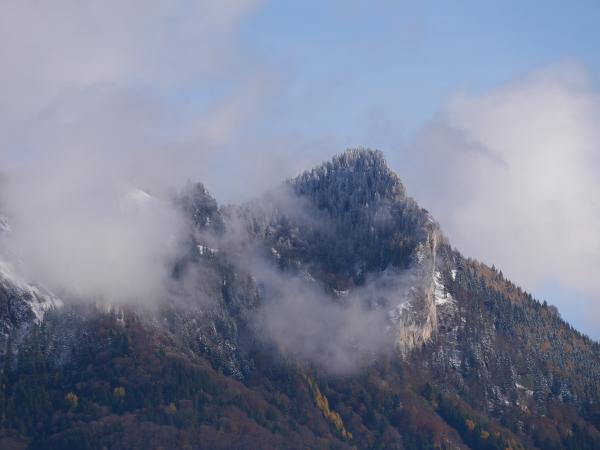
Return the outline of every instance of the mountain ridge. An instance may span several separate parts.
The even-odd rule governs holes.
[[[244,205],[221,208],[201,184],[188,186],[176,202],[190,221],[189,243],[172,272],[182,292],[145,312],[131,306],[100,308],[93,305],[66,305],[49,309],[38,323],[25,313],[31,298],[18,293],[7,278],[0,285],[0,321],[3,325],[0,443],[18,448],[146,448],[154,446],[204,448],[411,448],[597,448],[600,442],[600,346],[568,325],[553,310],[505,279],[499,271],[464,257],[452,247],[431,215],[407,195],[399,178],[389,168],[381,152],[355,148],[284,183],[283,187]]]

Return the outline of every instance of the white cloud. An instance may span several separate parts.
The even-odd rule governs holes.
[[[4,178],[0,193],[0,211],[10,217],[13,232],[3,236],[2,256],[17,259],[28,278],[42,283],[64,295],[113,301],[154,300],[164,294],[164,282],[184,229],[180,218],[165,199],[168,185],[180,185],[188,178],[202,178],[217,146],[230,141],[236,126],[252,112],[261,82],[253,69],[247,69],[243,45],[239,38],[240,24],[258,8],[257,0],[187,1],[134,0],[99,2],[63,0],[44,2],[10,0],[0,3],[0,149],[0,165]],[[207,98],[206,103],[188,110],[172,107],[181,91]],[[131,200],[144,196],[130,194],[140,188],[155,195],[141,204]],[[216,98],[210,96],[218,83],[231,83],[231,88]]]
[[[254,0],[190,1],[133,0],[96,2],[61,0],[50,2],[7,0],[0,3],[0,57],[3,69],[0,75],[0,109],[3,118],[18,118],[36,113],[55,97],[66,91],[74,91],[100,84],[112,84],[129,87],[134,85],[159,89],[165,85],[215,76],[224,77],[231,74],[240,61],[237,36],[240,21],[255,10],[258,2]]]
[[[421,204],[438,217],[454,245],[466,254],[499,267],[512,279],[529,290],[539,289],[547,283],[557,283],[584,294],[589,301],[588,306],[596,321],[600,316],[600,279],[597,275],[600,271],[600,144],[600,94],[585,68],[571,64],[542,70],[483,94],[464,93],[454,97],[440,116],[427,127],[420,137],[415,153],[416,167],[408,182],[415,187]],[[557,306],[568,308],[566,303]]]

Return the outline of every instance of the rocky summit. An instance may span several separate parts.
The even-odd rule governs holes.
[[[171,199],[186,222],[187,236],[160,302],[108,302],[102,299],[66,298],[19,273],[8,255],[0,255],[0,448],[105,449],[189,448],[194,449],[352,448],[369,449],[600,449],[600,346],[564,321],[556,308],[538,300],[505,278],[500,270],[466,257],[449,242],[433,217],[408,196],[399,178],[388,167],[381,151],[351,149],[246,203],[220,207],[202,184],[191,184]],[[0,219],[0,234],[15,232],[9,217]]]

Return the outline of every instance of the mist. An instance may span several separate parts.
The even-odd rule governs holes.
[[[255,325],[262,338],[270,341],[285,354],[295,357],[299,361],[315,364],[334,374],[343,374],[353,372],[370,364],[381,356],[390,355],[396,351],[395,342],[397,329],[389,313],[393,308],[408,301],[408,289],[411,271],[399,272],[392,271],[372,275],[363,286],[336,294],[326,293],[322,286],[307,274],[296,276],[270,270],[262,270],[257,275],[264,297],[264,302],[257,312]]]
[[[186,1],[171,5],[159,1],[141,2],[133,0],[92,5],[61,0],[50,5],[35,5],[29,2],[9,1],[0,4],[0,55],[4,69],[0,75],[0,215],[6,218],[12,231],[1,234],[0,257],[25,279],[45,286],[66,298],[91,301],[154,303],[165,296],[165,284],[182,241],[190,233],[180,212],[173,206],[172,195],[189,179],[212,183],[216,191],[240,190],[240,182],[227,180],[217,169],[240,152],[230,150],[234,130],[254,108],[262,83],[260,74],[246,67],[239,57],[245,52],[239,36],[240,23],[253,14],[260,2],[239,0],[219,2]],[[192,106],[182,106],[177,93],[193,82],[205,86]],[[229,87],[216,97],[206,94],[223,85]]]
[[[385,307],[369,305],[365,293],[354,292],[346,297],[336,299],[325,294],[320,287],[304,279],[273,273],[268,278],[264,272],[258,278],[263,288],[265,302],[258,311],[256,326],[261,332],[263,339],[269,339],[284,353],[293,356],[301,361],[313,363],[333,373],[348,373],[368,364],[383,354],[393,350],[394,334]]]

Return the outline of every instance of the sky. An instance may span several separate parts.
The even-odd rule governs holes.
[[[381,149],[411,194],[436,217],[453,244],[465,254],[501,268],[504,274],[538,297],[556,305],[566,319],[598,340],[600,317],[600,243],[596,230],[600,229],[599,98],[600,51],[600,5],[596,1],[558,2],[526,1],[481,2],[477,1],[282,1],[248,0],[194,1],[128,0],[100,2],[64,0],[48,3],[8,0],[0,3],[0,162],[5,174],[17,174],[20,181],[4,191],[4,204],[18,201],[23,221],[42,210],[62,243],[65,211],[81,230],[90,219],[114,210],[105,200],[113,195],[130,196],[132,188],[161,191],[188,179],[202,181],[221,203],[242,201],[352,146]],[[129,214],[151,214],[154,220],[134,249],[139,249],[178,221],[162,204],[137,209],[124,206]],[[58,250],[44,243],[47,230],[33,225],[29,252]],[[111,220],[106,226],[123,241],[130,240],[131,229]],[[90,197],[106,209],[90,209]],[[79,250],[74,248],[64,256],[69,261]],[[136,226],[150,221],[136,216]],[[106,262],[119,257],[105,254]]]

